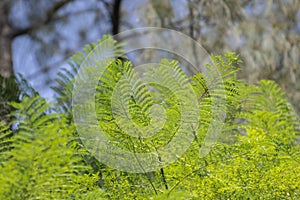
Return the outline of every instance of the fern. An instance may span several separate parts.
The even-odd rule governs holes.
[[[7,102],[12,101],[17,101],[19,97],[19,88],[16,82],[14,77],[10,78],[5,78],[0,76],[0,114],[1,118],[6,115],[10,112],[11,108],[7,103]]]
[[[84,187],[85,182],[89,181],[89,177],[81,176],[86,171],[90,171],[89,167],[85,166],[82,157],[78,156],[74,148],[68,145],[73,136],[74,128],[68,122],[64,115],[51,112],[50,106],[45,100],[38,96],[32,97],[24,97],[21,103],[10,103],[16,109],[12,114],[15,120],[11,123],[17,124],[17,128],[10,142],[13,148],[9,151],[5,151],[6,159],[0,168],[1,173],[0,180],[1,186],[0,197],[6,199],[64,199],[84,193],[88,191],[88,187],[95,184],[96,179]],[[8,132],[5,130],[0,133]]]
[[[10,151],[13,147],[13,142],[11,138],[15,132],[15,128],[16,124],[13,123],[14,117],[11,113],[18,109],[11,105],[15,102],[19,102],[24,97],[31,97],[37,94],[37,93],[28,83],[20,73],[17,77],[13,77],[7,78],[0,77],[0,117],[1,115],[0,122],[0,152],[1,156],[0,161],[1,162],[7,159],[4,155],[6,151]]]
[[[24,96],[32,96],[38,93],[33,89],[33,88],[29,86],[28,82],[25,80],[21,74],[16,75],[18,76],[13,76],[9,78],[5,78],[0,76],[0,116],[1,116],[0,120],[4,120],[7,122],[11,120],[10,119],[7,115],[14,109],[9,104],[9,102],[19,102],[23,97]]]
[[[203,142],[206,135],[211,135],[212,139],[217,140],[229,141],[230,135],[231,133],[235,132],[236,127],[234,123],[236,119],[236,114],[239,110],[242,100],[241,91],[243,86],[241,82],[235,78],[238,70],[237,65],[241,62],[236,55],[230,52],[223,57],[221,56],[212,56],[212,62],[214,66],[210,65],[206,65],[206,73],[199,73],[191,77],[191,79],[193,86],[198,98],[200,113],[199,121],[200,125],[197,136],[197,141],[199,144],[198,148]],[[223,132],[219,135],[213,134],[217,132]]]
[[[72,96],[74,81],[79,69],[83,63],[87,63],[92,66],[102,59],[113,56],[118,57],[123,57],[121,48],[123,44],[119,44],[114,40],[113,40],[111,36],[105,35],[102,40],[97,40],[99,42],[86,45],[82,52],[79,52],[72,56],[70,61],[68,62],[71,69],[67,69],[65,68],[61,70],[58,74],[58,78],[56,78],[57,86],[51,88],[56,92],[57,96],[57,100],[58,106],[60,110],[66,113],[71,113]]]
[[[268,81],[262,80],[256,88],[254,92],[249,90],[249,104],[251,104],[251,108],[250,112],[246,112],[241,116],[247,119],[248,118],[254,115],[259,116],[256,118],[248,119],[248,123],[253,126],[258,127],[270,134],[277,134],[278,141],[283,141],[290,142],[295,141],[295,137],[299,131],[299,120],[284,96],[283,92],[279,88],[277,84],[272,81]]]
[[[5,154],[7,152],[11,150],[12,148],[12,140],[11,138],[13,134],[9,126],[7,126],[4,122],[0,122],[0,161],[1,165],[7,158]]]

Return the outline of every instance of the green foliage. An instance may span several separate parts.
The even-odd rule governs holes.
[[[7,103],[9,101],[17,101],[19,96],[19,88],[16,82],[14,77],[10,78],[5,78],[1,76],[0,77],[0,116],[4,116],[8,114],[10,112],[11,108]]]
[[[113,144],[123,149],[133,152],[155,152],[158,160],[160,156],[157,150],[170,142],[179,131],[182,117],[196,119],[199,123],[200,127],[187,127],[180,131],[184,134],[193,134],[194,140],[187,151],[174,162],[155,171],[140,173],[128,173],[113,169],[96,160],[83,145],[78,136],[71,118],[71,97],[76,74],[82,62],[96,46],[92,44],[87,46],[83,53],[79,53],[72,57],[72,71],[64,70],[59,74],[57,92],[57,103],[52,105],[35,93],[18,96],[19,100],[8,98],[10,110],[0,109],[8,114],[9,121],[0,122],[0,199],[300,199],[300,164],[299,142],[300,122],[283,94],[275,82],[263,80],[256,85],[248,85],[237,79],[237,73],[240,60],[234,53],[228,53],[224,56],[212,56],[214,65],[206,65],[207,73],[199,73],[187,78],[184,74],[177,61],[162,60],[157,66],[150,67],[143,77],[153,83],[147,85],[139,77],[129,61],[122,59],[112,59],[99,79],[95,94],[96,114],[99,124]],[[226,114],[223,122],[219,122],[221,134],[206,157],[199,157],[199,151],[212,124],[217,122],[214,110]],[[108,36],[97,44],[108,42],[97,52],[101,55],[109,50],[120,52],[120,46]],[[194,92],[198,105],[185,105],[190,96],[177,96],[190,89]],[[197,112],[184,113],[180,106],[187,108],[198,108]],[[157,129],[156,134],[146,138],[144,134],[150,134]]]
[[[58,78],[56,78],[57,85],[51,88],[58,94],[56,98],[58,103],[58,108],[63,112],[71,113],[72,95],[74,80],[82,63],[90,56],[91,58],[91,52],[94,51],[98,55],[106,55],[109,53],[122,57],[122,52],[121,48],[122,44],[119,44],[108,35],[104,35],[102,40],[98,40],[97,44],[94,43],[86,45],[82,52],[79,52],[71,57],[71,60],[67,63],[69,63],[70,69],[62,69],[58,74]],[[101,48],[95,48],[96,46]],[[90,64],[96,64],[95,62]]]
[[[96,185],[97,177],[93,176],[89,176],[85,173],[90,171],[90,167],[85,165],[81,156],[77,154],[70,142],[73,136],[74,128],[67,120],[63,114],[51,113],[50,106],[45,100],[38,96],[32,97],[24,97],[21,103],[11,103],[15,110],[12,114],[14,120],[11,122],[18,127],[14,130],[14,134],[10,139],[11,150],[4,149],[1,153],[5,155],[6,160],[2,160],[2,164],[0,167],[0,178],[1,186],[0,195],[1,199],[66,199],[84,194],[94,189],[90,186]],[[4,125],[1,131],[1,136],[10,133]]]
[[[9,120],[9,116],[7,116],[13,109],[14,108],[9,105],[9,102],[19,102],[22,97],[25,96],[32,96],[37,94],[37,93],[33,88],[29,86],[27,82],[20,73],[17,77],[14,76],[7,78],[0,76],[0,120],[10,121]]]
[[[172,88],[163,87],[152,84],[151,87],[161,91],[160,93],[154,92],[154,89],[149,90],[137,76],[129,62],[122,63],[119,59],[110,65],[99,81],[98,92],[96,95],[97,109],[97,114],[101,127],[108,135],[110,139],[125,149],[138,152],[147,152],[154,151],[161,146],[163,146],[171,139],[178,129],[179,124],[180,112],[178,104],[179,103],[174,94],[172,94]],[[164,72],[164,65],[170,65],[175,69],[179,69],[178,63],[165,60],[163,60],[159,67],[149,73],[158,79],[172,81],[172,78],[168,72]],[[157,120],[150,122],[150,119],[156,118],[158,116],[151,116],[151,106],[154,104],[162,104],[165,110],[167,119],[165,124]],[[162,126],[164,127],[155,136],[145,138],[146,134],[151,134],[156,128],[160,128]],[[144,127],[150,125],[150,129],[142,129],[134,124]],[[138,137],[126,137],[130,134],[134,134]],[[126,108],[129,107],[129,117],[126,113]],[[114,99],[113,95],[115,95],[119,98]],[[112,104],[114,104],[114,108],[110,109]],[[162,77],[163,73],[166,77]]]

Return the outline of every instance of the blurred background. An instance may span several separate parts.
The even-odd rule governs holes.
[[[207,51],[212,54],[222,54],[229,51],[237,52],[243,61],[239,77],[250,83],[254,83],[261,79],[274,79],[286,93],[288,98],[299,115],[300,108],[300,0],[295,0],[0,0],[0,74],[5,77],[9,77],[20,72],[27,81],[45,97],[50,98],[55,94],[50,87],[55,84],[54,80],[62,67],[68,68],[67,59],[76,52],[81,50],[88,43],[95,42],[105,34],[115,34],[129,29],[149,26],[168,28],[183,32],[202,44]]]

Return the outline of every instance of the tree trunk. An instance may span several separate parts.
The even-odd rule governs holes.
[[[7,13],[8,15],[8,2],[10,1],[0,1],[0,75],[4,77],[9,77],[13,76],[12,54],[12,48],[13,34],[14,30],[12,28],[9,23]]]
[[[115,35],[119,33],[120,23],[120,18],[121,6],[122,0],[115,0],[113,4],[112,12],[111,13],[112,29],[112,34]]]

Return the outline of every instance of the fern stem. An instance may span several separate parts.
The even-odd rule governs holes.
[[[160,172],[162,179],[162,180],[165,186],[165,189],[168,190],[169,188],[166,180],[164,171],[163,167],[160,168]],[[160,163],[162,162],[161,158],[158,152],[156,147],[154,146],[155,149],[158,156],[158,159]]]
[[[165,185],[166,190],[168,190],[168,186],[165,176],[163,167],[162,169],[161,167],[160,171],[164,185]],[[161,162],[161,157],[160,156],[158,157],[160,162]]]

